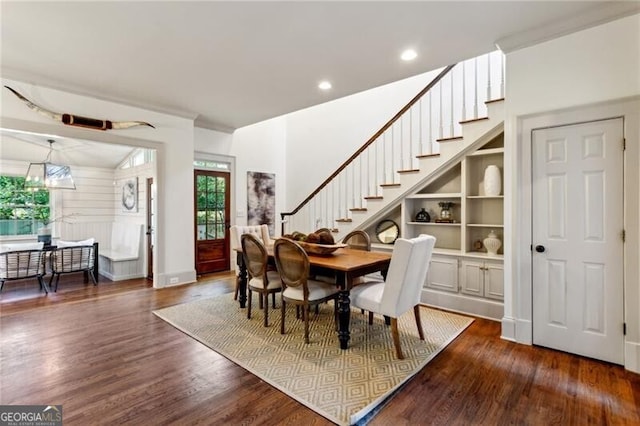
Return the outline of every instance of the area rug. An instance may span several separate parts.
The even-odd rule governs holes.
[[[338,425],[363,424],[370,420],[376,408],[385,402],[399,388],[419,371],[465,329],[474,320],[463,316],[421,307],[421,317],[426,340],[419,340],[412,310],[400,318],[398,323],[405,360],[396,359],[390,328],[385,325],[382,317],[374,319],[374,325],[368,326],[367,314],[352,310],[350,325],[351,337],[348,350],[340,350],[333,320],[333,304],[321,305],[319,315],[311,315],[309,344],[304,344],[304,323],[295,319],[295,307],[288,308],[286,319],[286,335],[280,335],[280,308],[269,311],[269,327],[263,327],[263,311],[258,309],[256,299],[251,321],[246,316],[246,309],[240,309],[230,294],[174,306],[154,311],[155,315],[249,371],[268,383]]]

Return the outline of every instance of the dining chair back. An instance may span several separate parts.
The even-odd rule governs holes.
[[[371,241],[369,235],[365,231],[359,230],[354,230],[346,235],[343,239],[341,243],[347,244],[349,248],[367,251],[371,251]]]
[[[43,277],[46,273],[45,264],[45,253],[42,249],[42,242],[39,249],[34,249],[16,250],[10,251],[0,252],[0,292],[4,286],[5,281],[14,280],[18,280],[35,277],[44,291],[48,294],[48,289],[44,282]]]
[[[49,286],[51,286],[55,277],[55,286],[54,291],[57,292],[57,290],[61,274],[81,272],[85,272],[85,283],[90,277],[94,285],[97,285],[94,272],[95,264],[94,245],[77,245],[79,246],[58,247],[51,252],[51,265],[52,275],[50,279]]]
[[[245,234],[241,236],[241,243],[242,251],[248,275],[248,295],[247,318],[251,319],[252,297],[252,293],[257,292],[260,296],[261,305],[264,309],[264,327],[268,326],[268,310],[269,306],[268,299],[269,294],[272,294],[273,306],[275,309],[275,293],[280,292],[282,288],[279,274],[275,271],[268,269],[268,255],[267,250],[261,240],[252,234]]]
[[[414,239],[405,239],[399,238],[395,243],[388,272],[384,282],[372,282],[355,286],[351,291],[352,306],[369,311],[369,322],[372,322],[373,314],[377,313],[391,318],[392,334],[397,356],[400,360],[404,358],[401,349],[396,319],[406,312],[413,308],[420,339],[424,340],[419,308],[421,291],[425,282],[436,238],[427,234],[422,234]]]
[[[395,244],[381,299],[379,313],[390,316],[400,315],[420,303],[421,291],[426,280],[427,273],[436,239],[432,236],[424,234],[410,240],[404,240],[398,239]]]
[[[289,239],[282,238],[276,240],[274,244],[274,255],[277,269],[283,285],[281,311],[281,334],[285,334],[285,322],[286,304],[290,303],[302,308],[305,331],[305,343],[309,343],[309,308],[329,300],[334,300],[334,315],[337,325],[337,303],[335,303],[339,289],[333,284],[320,282],[309,278],[310,263],[307,254],[299,244]]]
[[[229,230],[230,231],[231,249],[237,251],[242,251],[241,240],[242,235],[247,234],[255,235],[265,246],[269,246],[273,244],[273,240],[270,238],[268,226],[269,225],[264,224],[260,225],[232,225]],[[239,291],[239,270],[236,279],[236,284],[234,294],[234,300],[237,300]]]

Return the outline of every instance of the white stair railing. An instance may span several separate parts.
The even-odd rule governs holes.
[[[340,222],[351,222],[354,212],[366,210],[368,199],[381,197],[384,187],[399,186],[399,174],[418,170],[418,157],[439,154],[441,144],[461,137],[462,123],[487,117],[486,101],[504,98],[504,55],[499,50],[490,53],[444,68],[440,74],[408,104],[293,211],[282,214],[282,233],[297,231],[309,232],[319,228],[335,229]]]

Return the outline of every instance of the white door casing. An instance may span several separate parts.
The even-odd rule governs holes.
[[[623,284],[623,123],[621,118],[534,130],[532,136],[532,261],[533,343],[619,364],[624,364],[623,309],[624,305]],[[537,252],[538,246],[545,248],[543,252]]]

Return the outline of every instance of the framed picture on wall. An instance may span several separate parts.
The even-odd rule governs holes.
[[[121,204],[123,212],[138,212],[138,183],[137,178],[131,178],[125,180],[122,185]]]
[[[275,174],[271,173],[257,172],[247,171],[247,225],[256,225],[267,224],[268,226],[270,235],[274,235],[275,231]]]

